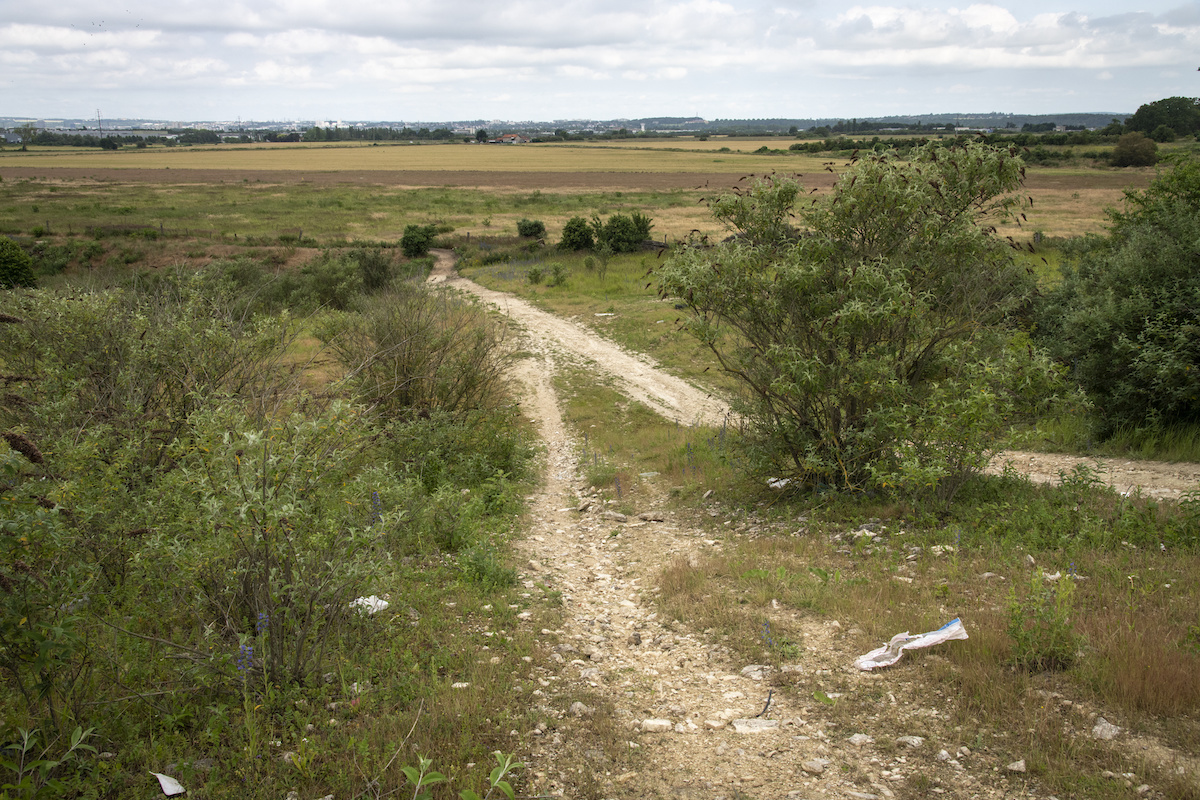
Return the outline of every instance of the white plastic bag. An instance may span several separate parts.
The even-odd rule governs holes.
[[[902,658],[904,650],[928,647],[952,640],[967,639],[968,635],[960,619],[956,618],[936,630],[911,637],[907,631],[896,635],[885,645],[855,659],[855,666],[864,671],[892,665]]]

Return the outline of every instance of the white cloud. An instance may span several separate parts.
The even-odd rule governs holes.
[[[291,117],[290,109],[318,106],[329,118],[378,118],[379,97],[420,95],[425,118],[435,120],[483,116],[474,104],[495,102],[498,85],[511,95],[502,113],[520,118],[660,114],[684,104],[679,113],[713,116],[805,116],[823,109],[850,116],[922,110],[951,100],[1072,105],[1061,110],[1130,110],[1187,80],[1200,47],[1200,1],[1147,0],[1136,13],[1114,0],[1065,0],[1069,5],[1048,6],[1042,1],[871,0],[851,6],[832,0],[813,0],[776,6],[760,0],[411,0],[401,5],[380,0],[253,0],[222,5],[190,0],[163,5],[131,0],[114,12],[73,0],[60,0],[52,6],[22,5],[6,10],[7,23],[0,24],[0,55],[10,113],[66,114],[68,110],[47,107],[46,87],[55,87],[54,103],[67,96],[91,106],[95,87],[109,87],[113,101],[128,104],[127,115],[187,118],[187,108],[238,104],[244,115]]]

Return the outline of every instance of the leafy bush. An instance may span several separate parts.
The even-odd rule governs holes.
[[[612,214],[607,221],[602,222],[598,216],[593,218],[591,223],[596,243],[600,245],[607,245],[616,253],[636,252],[648,238],[652,223],[649,217],[635,211],[631,215]]]
[[[327,308],[345,311],[353,306],[364,289],[364,274],[356,260],[343,255],[327,252],[305,264],[300,271],[302,284],[296,294],[289,301],[288,305],[298,305],[304,308]]]
[[[564,227],[559,245],[559,249],[575,251],[590,249],[595,245],[595,239],[593,229],[587,220],[582,217],[576,216],[568,220]]]
[[[1200,250],[1200,160],[1192,159],[1157,177],[1146,191],[1127,191],[1124,211],[1109,212],[1113,222],[1110,237],[1082,240],[1064,250],[1063,282],[1048,296],[1037,314],[1039,339],[1057,358],[1070,367],[1072,375],[1093,399],[1105,434],[1120,426],[1143,427],[1200,421]]]
[[[566,267],[562,263],[557,262],[550,264],[550,275],[547,282],[549,286],[556,287],[561,287],[566,286],[569,274]]]
[[[348,602],[360,593],[379,558],[364,555],[380,542],[387,518],[376,522],[347,502],[360,472],[371,431],[360,408],[337,401],[315,414],[292,413],[259,421],[248,420],[237,401],[206,409],[191,418],[189,434],[179,448],[177,470],[159,486],[173,502],[164,502],[156,509],[161,528],[154,554],[146,556],[148,570],[171,564],[180,601],[199,597],[198,619],[210,625],[210,645],[222,643],[221,652],[240,654],[242,678],[260,686],[301,684],[321,668],[330,639],[353,612]]]
[[[1112,164],[1119,167],[1132,166],[1153,166],[1157,161],[1157,145],[1155,141],[1138,132],[1131,132],[1121,136],[1116,146],[1112,152]]]
[[[77,555],[77,542],[52,502],[37,500],[33,493],[45,490],[43,469],[30,470],[29,455],[18,455],[21,442],[6,435],[14,449],[0,454],[0,673],[31,716],[42,718],[51,730],[61,730],[66,723],[64,712],[70,705],[87,656],[87,646],[78,633],[79,613],[91,584],[91,571]]]
[[[543,269],[538,266],[533,266],[526,270],[526,278],[530,284],[537,285],[542,282],[544,275]]]
[[[414,258],[426,256],[438,231],[437,225],[407,225],[400,241],[402,251],[407,258]]]
[[[350,253],[350,258],[357,263],[360,274],[361,283],[364,290],[369,293],[377,292],[385,288],[392,280],[392,259],[391,252],[383,248],[358,248]]]
[[[897,486],[914,493],[936,490],[946,500],[971,472],[980,468],[1015,415],[1053,392],[1057,379],[1050,362],[1005,324],[1033,292],[1033,278],[1015,262],[990,225],[1014,205],[1004,194],[1019,185],[1023,165],[1013,152],[972,143],[962,147],[917,149],[906,163],[873,154],[851,166],[829,196],[797,214],[805,235],[793,239],[786,224],[800,189],[790,180],[761,180],[750,191],[713,202],[713,214],[740,234],[715,248],[690,247],[675,255],[660,272],[661,292],[678,298],[694,312],[687,329],[714,352],[745,390],[739,402],[760,469],[810,485],[825,484],[853,488]]]
[[[33,269],[33,261],[30,255],[8,237],[0,237],[0,289],[9,289],[19,287],[31,287],[36,285]]]
[[[535,238],[539,238],[545,236],[546,230],[544,222],[536,220],[521,219],[517,223],[518,234],[522,237]]]

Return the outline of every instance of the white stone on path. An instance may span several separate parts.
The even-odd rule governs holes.
[[[734,719],[731,724],[734,732],[746,734],[762,732],[777,729],[780,723],[776,720],[756,719]]]
[[[641,722],[641,731],[649,733],[670,732],[673,728],[673,724],[670,720],[662,719],[646,719]]]
[[[1008,764],[1006,768],[1009,772],[1024,773],[1027,771],[1025,760],[1022,759],[1015,762]]]
[[[1099,717],[1095,725],[1092,730],[1092,736],[1097,739],[1109,741],[1113,739],[1122,731],[1119,727],[1109,722],[1103,717]]]

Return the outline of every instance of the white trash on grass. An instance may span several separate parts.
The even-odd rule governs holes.
[[[900,660],[905,650],[929,647],[949,641],[969,638],[960,619],[956,618],[936,630],[911,637],[907,631],[896,635],[885,645],[855,659],[855,666],[864,671],[892,665]]]
[[[164,774],[153,772],[149,773],[158,779],[161,789],[165,796],[172,797],[184,794],[187,790],[174,778]]]
[[[377,596],[372,595],[368,597],[360,597],[350,602],[350,606],[359,610],[363,613],[370,615],[386,609],[390,606],[388,601]]]

